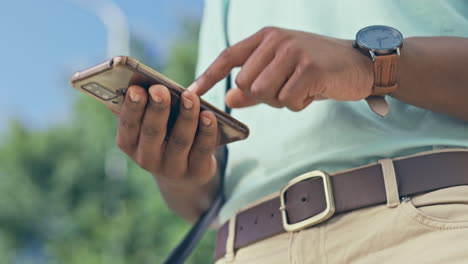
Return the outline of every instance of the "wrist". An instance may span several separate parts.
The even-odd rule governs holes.
[[[404,76],[406,72],[411,71],[411,67],[415,66],[411,64],[411,60],[416,61],[414,57],[415,53],[417,53],[417,48],[415,48],[413,44],[414,37],[404,38],[405,45],[404,43],[404,51],[401,52],[399,59],[398,66],[396,72],[396,80],[400,87],[391,93],[387,94],[390,96],[398,99],[402,99],[406,100],[406,94],[408,91],[408,86],[404,86],[405,82],[405,78]],[[401,89],[402,83],[403,85],[403,89]]]
[[[350,40],[346,40],[348,45],[351,53],[354,57],[353,58],[356,63],[356,66],[359,70],[359,75],[363,81],[358,83],[364,83],[364,88],[367,92],[367,96],[371,95],[375,80],[374,69],[374,62],[370,59],[368,55],[361,50],[354,47],[354,41]]]
[[[403,35],[397,30],[389,26],[377,25],[366,27],[357,32],[353,46],[372,60],[373,64],[374,79],[371,95],[380,96],[388,94],[396,90],[398,86],[396,75],[398,68],[398,61],[400,54],[400,49],[403,43]]]

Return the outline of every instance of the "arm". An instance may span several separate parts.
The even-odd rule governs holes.
[[[468,122],[468,38],[448,37],[413,37],[404,40],[404,46],[400,58],[397,76],[400,87],[391,95],[394,97],[407,103],[434,111],[443,113],[463,120]]]
[[[362,100],[371,94],[373,82],[373,65],[370,59],[352,47],[352,41],[326,37],[310,33],[274,28],[265,28],[250,37],[225,50],[191,87],[196,93],[203,94],[229,73],[232,68],[242,66],[241,70],[236,79],[237,89],[230,90],[226,98],[227,104],[232,107],[244,107],[260,103],[265,103],[275,107],[286,107],[294,111],[300,111],[317,99],[327,98],[346,101]],[[428,37],[424,38],[407,38],[404,43],[398,69],[399,88],[391,95],[405,102],[466,120],[468,120],[468,106],[465,102],[468,97],[468,39],[452,37]]]
[[[183,124],[174,127],[168,141],[164,141],[169,110],[170,98],[169,93],[165,87],[154,86],[149,89],[149,94],[140,87],[130,87],[129,92],[134,91],[140,96],[142,101],[136,105],[126,96],[122,110],[119,116],[120,121],[117,141],[120,148],[130,156],[138,165],[152,174],[158,184],[161,194],[172,211],[189,221],[194,221],[209,208],[219,188],[219,165],[215,160],[218,156],[215,150],[216,128],[217,122],[214,114],[206,111],[199,114],[199,98],[192,92],[183,93],[193,101],[193,107],[188,111],[181,106],[180,114],[177,123]],[[213,51],[221,51],[224,47],[223,28],[220,22],[222,6],[222,1],[206,1],[200,34],[199,68],[206,68],[205,59],[210,62],[215,58],[211,56]],[[158,94],[162,100],[158,107],[150,97],[154,94]],[[211,120],[211,125],[207,127],[203,122],[204,117]],[[145,138],[151,138],[152,143],[147,145]],[[145,118],[152,114],[153,118]],[[160,129],[144,129],[154,127]],[[155,136],[152,130],[157,132]]]

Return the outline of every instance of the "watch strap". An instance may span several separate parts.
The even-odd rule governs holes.
[[[376,55],[374,62],[374,84],[373,88],[372,95],[384,95],[392,92],[396,90],[398,85],[396,81],[396,71],[398,63],[398,54],[392,54],[388,55]]]
[[[389,111],[389,105],[384,96],[370,96],[366,98],[366,101],[371,109],[377,114],[381,117],[383,117],[387,115]]]

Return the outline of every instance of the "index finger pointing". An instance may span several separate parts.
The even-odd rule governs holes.
[[[255,34],[224,50],[208,68],[205,72],[201,74],[193,84],[189,86],[189,89],[193,91],[198,95],[202,95],[214,86],[218,82],[225,78],[233,68],[243,65],[261,42],[266,30],[260,30]]]

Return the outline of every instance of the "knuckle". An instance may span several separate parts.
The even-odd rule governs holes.
[[[264,87],[263,85],[258,83],[259,82],[255,82],[252,86],[251,90],[251,94],[255,97],[260,98],[262,98],[264,94]]]
[[[179,117],[180,119],[185,122],[194,122],[195,118],[195,113],[192,109],[188,110],[184,109],[180,112]]]
[[[132,112],[132,115],[138,116],[143,114],[145,107],[145,105],[137,105],[139,106],[129,107],[128,110],[131,114]]]
[[[221,52],[220,57],[221,60],[225,60],[226,61],[231,59],[233,54],[232,55],[233,51],[232,53],[232,48],[229,47],[225,49]]]
[[[271,106],[275,108],[282,108],[285,106],[276,98],[272,99],[267,103]]]
[[[303,103],[302,104],[302,99],[296,94],[295,94],[291,91],[284,91],[279,94],[278,99],[279,102],[290,110],[294,112],[298,112],[304,109],[305,107]]]
[[[190,143],[190,142],[187,138],[181,137],[183,136],[172,135],[170,138],[175,148],[180,151],[181,150],[183,150],[189,147]]]
[[[300,79],[304,78],[305,75],[307,75],[307,73],[309,70],[309,68],[307,66],[303,65],[298,65],[296,69],[296,73],[295,73],[297,77],[298,78],[302,78]]]
[[[199,134],[204,137],[207,138],[212,138],[216,137],[216,133],[217,134],[215,129],[213,129],[213,125],[212,127],[200,129]]]
[[[249,83],[246,76],[244,75],[246,74],[241,71],[237,76],[235,80],[235,83],[237,87],[241,89],[245,89],[248,88],[249,84]]]
[[[217,77],[219,77],[218,75],[222,75],[221,74],[229,71],[230,70],[229,65],[229,60],[227,59],[223,60],[219,63],[219,71],[215,73],[218,74],[216,75],[214,75],[215,79],[215,81]]]
[[[168,108],[168,105],[167,105],[163,103],[159,104],[151,102],[147,108],[150,111],[158,114],[164,111]]]
[[[289,109],[294,112],[298,112],[304,109],[304,106],[303,106],[296,104],[292,103],[294,104],[289,105],[288,108]]]
[[[154,126],[151,126],[147,125],[149,126],[143,126],[142,131],[142,135],[149,138],[153,138],[158,137],[162,135],[163,131],[162,129]]]
[[[297,41],[291,38],[286,38],[281,41],[280,47],[278,50],[278,54],[279,56],[288,57],[293,55],[297,52],[298,48],[298,44]]]
[[[125,106],[125,111],[132,113],[137,113],[141,111],[144,105],[140,103],[138,103],[128,102],[131,100],[127,100],[124,102]]]
[[[281,30],[279,28],[275,27],[265,27],[260,31],[262,31],[266,38],[271,40],[276,38],[281,34]]]
[[[290,93],[286,91],[282,91],[278,96],[278,99],[279,103],[289,108],[289,103],[291,99],[291,97]]]
[[[205,73],[205,77],[209,79],[210,80],[216,80],[218,75],[219,75],[224,72],[229,70],[229,64],[234,58],[235,60],[234,53],[232,49],[233,48],[225,48],[227,49],[223,50],[216,61],[216,69],[213,69],[213,67],[210,67]]]
[[[302,58],[298,66],[298,68],[301,72],[302,73],[306,72],[315,68],[316,68],[315,62],[314,61],[311,57],[307,56],[306,56]]]
[[[265,26],[267,27],[264,27],[257,32],[258,33],[266,34],[267,33],[273,29],[275,27],[269,26]]]
[[[125,117],[121,117],[120,119],[120,123],[123,128],[126,129],[135,129],[137,127],[137,123],[132,121],[129,119]]]
[[[213,150],[210,146],[204,145],[200,145],[196,147],[195,146],[194,151],[198,154],[199,154],[203,156],[205,156],[209,154],[212,154]]]

